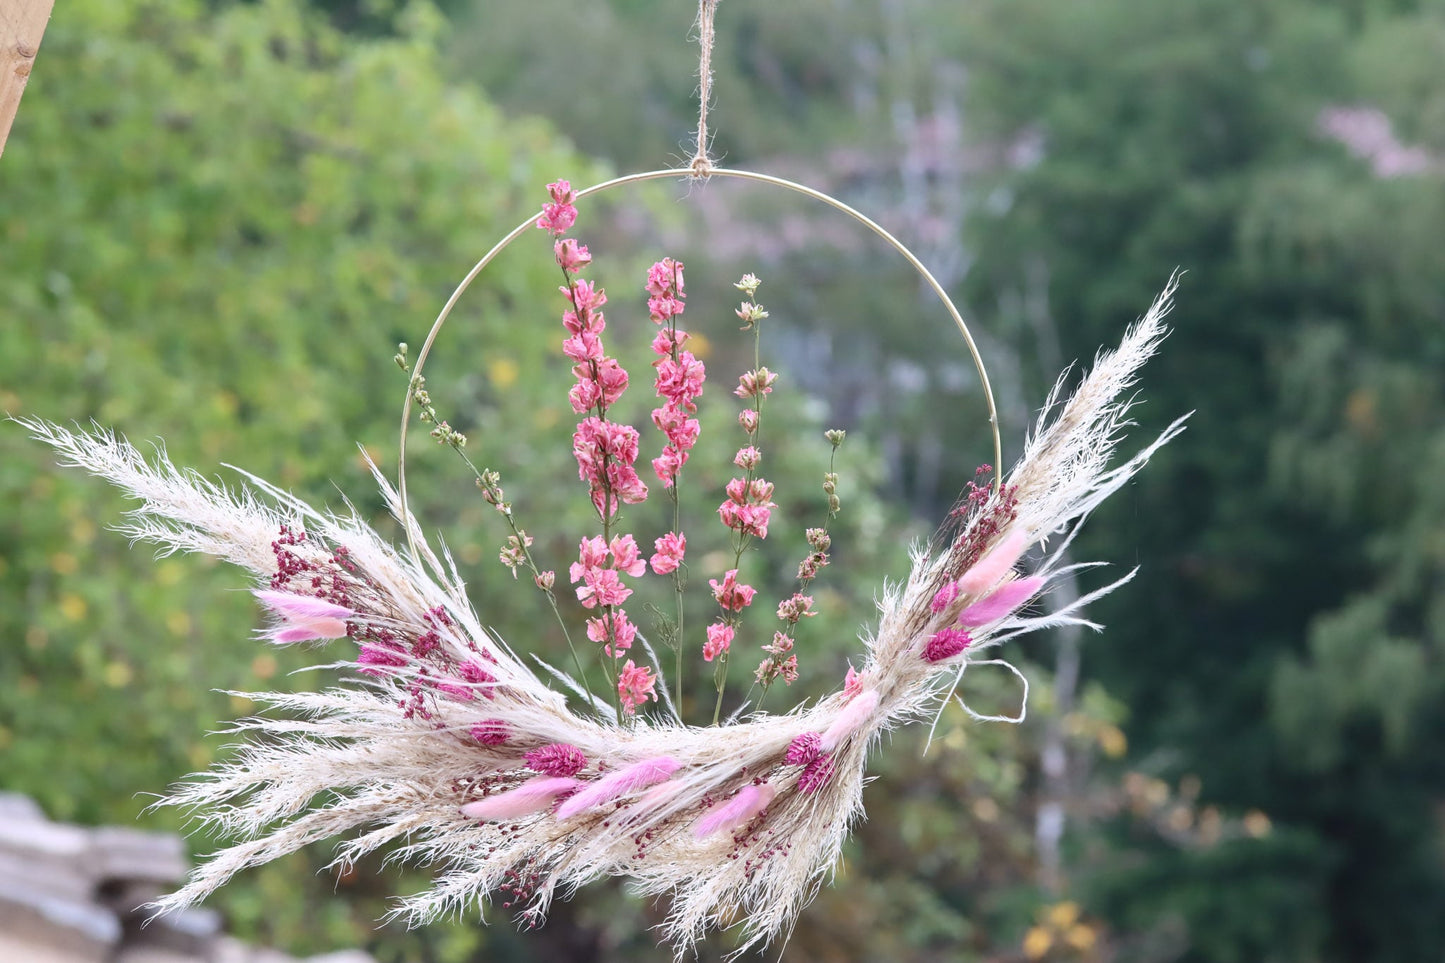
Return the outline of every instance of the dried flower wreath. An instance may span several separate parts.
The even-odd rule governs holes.
[[[932,287],[967,339],[988,397],[997,465],[1000,443],[986,375],[962,317],[926,268],[882,228],[842,202],[798,184],[754,173],[711,168],[702,114],[698,154],[689,170],[639,173],[575,193],[564,180],[548,186],[551,200],[486,254],[449,299],[413,363],[404,344],[396,361],[408,373],[397,487],[372,467],[385,498],[407,533],[407,552],[388,546],[357,514],[323,514],[256,476],[234,491],[158,459],[154,464],[109,431],[73,431],[34,419],[21,423],[71,464],[104,477],[143,502],[121,531],[171,550],[201,551],[238,564],[259,578],[255,594],[273,617],[266,639],[280,645],[349,638],[351,683],[316,693],[250,695],[279,711],[236,723],[249,740],[236,756],[176,788],[162,803],[185,807],[235,841],[196,868],[186,887],[160,901],[162,911],[194,904],[239,872],[321,840],[339,838],[338,865],[393,844],[401,857],[444,868],[431,890],[402,900],[396,912],[415,924],[492,899],[535,926],[556,894],[611,875],[629,878],[639,892],[671,901],[663,935],[679,955],[710,930],[741,920],[740,950],[784,936],[837,860],[861,802],[869,751],[883,731],[940,711],[968,666],[1002,665],[1027,682],[1008,662],[978,656],[1023,632],[1086,621],[1083,607],[1132,578],[1132,572],[1052,613],[1028,611],[1052,579],[1072,569],[1064,554],[1086,517],[1184,426],[1182,417],[1131,459],[1113,465],[1132,401],[1125,393],[1162,338],[1174,280],[1113,351],[1103,352],[1067,401],[1060,378],[1014,470],[990,484],[972,484],[950,525],[915,556],[906,581],[886,589],[862,665],[831,696],[781,715],[760,712],[704,728],[683,723],[654,652],[626,614],[627,580],[652,572],[675,579],[688,549],[680,524],[656,539],[650,558],[622,527],[621,508],[649,494],[636,469],[642,435],[608,413],[629,383],[627,370],[603,348],[605,292],[581,276],[592,256],[569,232],[579,198],[622,184],[666,177],[736,176],[804,193],[854,217],[894,246]],[[573,366],[574,453],[601,531],[582,537],[569,574],[611,692],[595,696],[574,648],[575,676],[544,664],[541,677],[473,612],[453,563],[431,550],[406,506],[405,430],[415,408],[437,441],[462,451],[466,439],[441,420],[427,392],[421,368],[457,299],[500,250],[534,226],[550,232],[563,278],[565,351]],[[657,325],[653,423],[664,438],[652,470],[672,498],[697,436],[696,403],[707,375],[677,321],[687,306],[683,264],[664,258],[647,273],[648,313]],[[773,486],[760,475],[759,424],[776,375],[758,363],[738,380],[744,443],[717,514],[732,536],[736,559],[769,533]],[[797,592],[779,602],[777,631],[754,675],[762,687],[797,675],[792,631],[813,609],[806,585],[829,560],[827,525],[809,530]],[[703,634],[703,659],[725,667],[739,615],[755,598],[735,566],[710,582],[720,614]],[[512,527],[501,561],[529,573],[559,618],[554,573],[538,567],[495,472],[473,468],[483,495]],[[767,312],[756,300],[759,281],[748,275],[737,315],[755,336]],[[1015,569],[1034,546],[1040,559],[1026,576]],[[831,476],[824,482],[831,515],[839,507]],[[569,687],[575,703],[548,685],[549,677]],[[718,671],[716,706],[721,707],[726,671]],[[710,34],[711,0],[703,0],[705,34]]]

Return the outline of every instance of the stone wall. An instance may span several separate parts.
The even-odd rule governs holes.
[[[50,822],[30,798],[0,792],[0,959],[9,963],[299,963],[293,956],[253,947],[225,935],[219,915],[206,909],[192,909],[146,922],[145,903],[179,885],[189,868],[184,845],[178,836],[116,827],[90,828]],[[367,953],[351,950],[310,957],[305,963],[375,963]]]

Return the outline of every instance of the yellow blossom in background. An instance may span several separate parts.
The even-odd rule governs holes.
[[[1098,742],[1102,751],[1107,757],[1116,759],[1121,758],[1126,754],[1128,747],[1128,740],[1123,731],[1116,726],[1110,725],[1102,726],[1097,735]]]
[[[1049,908],[1045,918],[1047,924],[1054,929],[1061,930],[1069,928],[1078,920],[1080,913],[1077,903],[1070,901],[1064,901]]]
[[[1097,933],[1094,928],[1086,924],[1077,924],[1070,927],[1064,937],[1066,943],[1074,949],[1082,953],[1092,949],[1097,940]]]
[[[1266,814],[1258,810],[1251,810],[1244,816],[1243,823],[1246,833],[1253,838],[1262,838],[1270,833],[1272,826],[1271,820]]]
[[[64,618],[69,621],[76,622],[84,619],[88,612],[88,606],[84,599],[75,593],[66,593],[59,601],[59,609]]]
[[[253,659],[251,665],[251,671],[259,679],[266,680],[275,676],[278,666],[276,658],[268,652],[263,652]]]
[[[112,688],[124,688],[130,685],[134,679],[134,672],[131,666],[123,661],[116,660],[107,663],[103,672],[103,679],[106,685]]]
[[[517,382],[520,372],[517,362],[513,359],[508,357],[500,357],[489,361],[487,368],[488,378],[496,389],[503,391],[507,390]]]
[[[1029,959],[1041,959],[1053,945],[1053,938],[1049,931],[1042,927],[1036,926],[1029,929],[1025,935],[1023,942],[1023,951]]]

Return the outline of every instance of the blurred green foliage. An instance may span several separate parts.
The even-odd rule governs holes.
[[[719,6],[714,155],[823,181],[918,245],[980,322],[1004,397],[1005,452],[1060,364],[1114,341],[1177,265],[1188,269],[1171,340],[1144,376],[1140,435],[1193,408],[1192,429],[1091,524],[1080,555],[1142,565],[1139,580],[1095,612],[1110,633],[1084,650],[1086,679],[1074,709],[1035,665],[1037,726],[977,726],[952,707],[922,757],[923,732],[901,732],[879,757],[868,812],[838,877],[801,920],[787,959],[1422,960],[1445,946],[1445,767],[1436,748],[1445,729],[1445,487],[1445,179],[1445,7],[1438,0],[1122,1],[728,0]],[[166,438],[174,461],[209,472],[232,462],[315,500],[380,512],[355,444],[388,463],[402,385],[391,346],[419,336],[469,262],[538,205],[541,184],[563,174],[578,183],[691,155],[694,6],[660,0],[440,5],[338,0],[220,3],[76,2],[56,11],[0,170],[0,408]],[[815,523],[824,423],[846,426],[839,564],[818,583],[824,611],[803,636],[804,694],[837,680],[882,575],[903,573],[902,546],[940,514],[985,450],[962,349],[904,268],[778,199],[714,182],[678,205],[660,188],[585,207],[578,234],[595,249],[619,354],[645,358],[638,280],[656,256],[683,256],[714,388],[748,357],[726,306],[736,274],[755,269],[788,385],[769,412],[780,502]],[[93,481],[60,473],[13,429],[0,436],[0,579],[0,780],[66,820],[131,822],[153,792],[223,750],[206,732],[250,707],[212,689],[317,686],[326,676],[244,641],[255,615],[233,572],[188,558],[152,562],[103,531],[126,507]],[[440,343],[429,386],[480,464],[498,468],[544,561],[562,571],[588,518],[567,450],[566,370],[557,360],[555,273],[541,236],[518,242],[468,295]],[[372,865],[345,879],[316,875],[323,853],[304,853],[228,887],[217,901],[240,932],[299,951],[364,944],[384,960],[649,959],[658,909],[592,886],[532,935],[463,922],[408,934],[371,928],[388,894],[426,882]],[[412,437],[414,504],[457,553],[478,608],[509,639],[559,651],[537,600],[494,563],[503,532],[453,458]],[[1320,130],[1321,110],[1377,108],[1431,166],[1386,178]],[[1062,880],[1041,885],[1033,824],[1051,726],[1066,732],[1071,764]],[[684,493],[701,513],[726,476],[731,411],[713,406]],[[782,588],[798,553],[777,537],[747,561],[749,577]],[[660,499],[629,518],[641,532],[665,525]],[[1010,689],[987,685],[969,697],[1002,705]],[[644,368],[629,413],[646,419]],[[1054,649],[1036,641],[1021,650],[1044,664]],[[962,141],[927,153],[952,123]]]
[[[390,533],[361,453],[389,462],[404,381],[390,359],[399,339],[415,343],[472,259],[540,204],[543,184],[561,174],[586,183],[603,175],[543,122],[506,117],[476,90],[444,79],[437,45],[446,25],[428,5],[410,5],[363,35],[345,35],[293,0],[249,5],[75,2],[58,13],[0,170],[0,405],[5,411],[106,425],[140,440],[165,437],[172,460],[210,475],[233,463],[324,505],[348,499]],[[227,751],[214,730],[253,704],[223,691],[324,686],[330,674],[303,668],[316,656],[258,647],[247,639],[257,616],[237,574],[202,559],[149,559],[106,532],[127,506],[93,480],[61,472],[15,428],[0,433],[0,491],[13,510],[0,523],[0,758],[4,788],[32,794],[54,819],[181,828],[180,813],[144,811],[155,792]],[[466,297],[429,367],[431,391],[481,464],[499,469],[543,563],[563,572],[590,517],[567,450],[571,426],[555,274],[546,237],[522,239]],[[410,933],[374,928],[389,894],[426,883],[371,864],[344,878],[321,872],[325,851],[299,854],[244,877],[214,900],[241,935],[302,952],[359,944],[386,961],[646,953],[655,912],[604,886],[559,909],[553,927],[528,937],[467,922]],[[799,635],[805,677],[788,700],[836,684],[871,612],[878,572],[903,573],[907,538],[928,533],[870,494],[879,473],[867,439],[851,437],[838,462],[845,513],[834,526],[837,563],[816,584],[822,614]],[[457,462],[416,432],[411,455],[413,506],[454,550],[484,619],[514,643],[560,660],[560,639],[530,585],[513,582],[494,559],[505,532]],[[704,334],[718,401],[704,410],[705,434],[683,483],[696,582],[720,571],[725,532],[711,518],[740,435],[726,381],[751,353],[731,314],[731,276],[690,269],[691,328]],[[820,408],[785,382],[771,399],[764,421],[777,499],[800,529],[774,524],[775,536],[745,560],[745,576],[777,593],[788,586],[804,547],[800,526],[821,522],[827,451]],[[613,342],[631,359],[646,358],[641,268],[662,253],[608,225],[627,215],[674,226],[685,218],[644,193],[624,205],[587,207],[579,231],[600,257],[594,273],[613,289]],[[758,624],[737,645],[733,702],[740,699],[772,625]],[[921,930],[933,941],[967,929],[957,911],[940,906]],[[669,525],[660,499],[628,517],[640,534]],[[698,664],[687,688],[696,705],[711,673]],[[645,374],[627,412],[646,421]],[[688,614],[698,638],[709,606]]]

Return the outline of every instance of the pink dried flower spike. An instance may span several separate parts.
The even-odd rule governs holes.
[[[561,777],[574,777],[587,765],[586,756],[575,746],[564,743],[551,743],[526,752],[524,758],[528,767],[535,771],[548,776]]]

